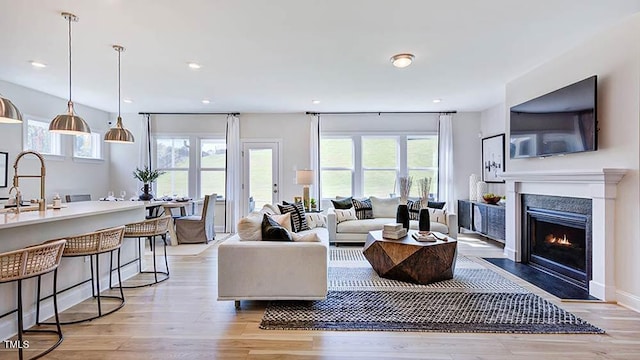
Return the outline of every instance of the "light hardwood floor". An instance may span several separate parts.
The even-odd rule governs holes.
[[[243,302],[241,311],[236,311],[233,302],[217,302],[217,271],[216,266],[217,246],[213,246],[198,256],[170,256],[171,279],[156,286],[126,291],[127,305],[120,311],[92,322],[64,327],[65,341],[46,359],[335,359],[452,359],[459,360],[482,359],[510,360],[531,359],[640,359],[640,314],[617,305],[591,302],[561,302],[556,298],[497,268],[502,274],[608,332],[603,335],[541,335],[466,333],[311,331],[266,331],[258,328],[266,302]],[[465,237],[459,244],[460,253],[471,256],[501,256],[501,250],[494,245],[472,237]],[[0,351],[0,359],[17,359],[16,352]]]

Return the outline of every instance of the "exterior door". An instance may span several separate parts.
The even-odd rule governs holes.
[[[242,213],[246,215],[251,211],[261,209],[263,205],[268,203],[273,204],[279,202],[279,142],[244,142],[242,155],[243,159],[243,184],[242,184],[244,204]]]

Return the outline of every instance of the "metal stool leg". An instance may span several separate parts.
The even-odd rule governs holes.
[[[23,317],[22,292],[22,280],[18,280],[17,284],[18,288],[18,302],[17,306],[18,318],[18,329],[19,359],[22,360],[23,358],[23,334],[24,330]]]

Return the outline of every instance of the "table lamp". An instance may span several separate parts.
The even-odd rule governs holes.
[[[308,170],[296,170],[296,184],[303,185],[303,205],[305,209],[310,210],[309,195],[309,185],[314,184],[313,177],[313,170]]]

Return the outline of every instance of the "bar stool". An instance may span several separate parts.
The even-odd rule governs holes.
[[[141,238],[148,238],[153,259],[153,271],[142,271],[141,254],[142,253],[138,252],[138,257],[121,266],[126,266],[137,261],[140,273],[154,275],[154,281],[138,285],[121,285],[122,288],[138,288],[153,285],[164,281],[169,278],[169,269],[167,255],[167,240],[166,235],[171,218],[171,216],[164,216],[156,218],[148,219],[142,222],[125,225],[124,238],[138,238],[138,251],[140,252]],[[156,248],[155,241],[157,236],[162,237],[164,248],[164,258],[166,271],[158,271],[156,260]],[[159,279],[158,275],[163,276]],[[118,269],[120,268],[120,264],[118,264]],[[111,271],[115,271],[112,267]]]
[[[39,280],[42,275],[49,273],[53,271],[53,284],[54,294],[57,286],[57,268],[59,266],[66,240],[59,240],[37,245],[18,250],[0,254],[0,284],[17,281],[17,309],[9,312],[0,316],[0,318],[8,315],[17,312],[18,326],[18,343],[19,359],[23,359],[23,334],[33,332],[58,334],[58,339],[56,343],[44,351],[31,358],[36,359],[46,355],[60,345],[63,340],[63,336],[58,312],[57,301],[57,297],[54,295],[53,300],[56,330],[40,329],[31,329],[25,330],[23,320],[22,289],[22,281],[37,276]]]
[[[120,296],[106,295],[101,294],[100,276],[99,255],[109,251],[112,259],[113,252],[117,250],[117,260],[120,265],[120,249],[122,244],[125,226],[121,226],[65,238],[67,242],[62,257],[77,257],[90,256],[91,278],[61,290],[58,294],[65,292],[90,281],[92,289],[92,297],[97,300],[97,315],[87,317],[80,319],[59,322],[64,325],[73,324],[93,320],[112,313],[118,310],[124,306],[125,302],[124,294],[122,288],[120,288]],[[37,293],[36,320],[38,324],[50,324],[45,322],[40,322],[40,301],[56,295],[56,291],[51,295],[44,298],[40,298],[41,292],[41,283],[38,279]],[[102,312],[102,298],[106,298],[119,300],[119,303],[112,309],[106,312]],[[118,266],[118,278],[121,283],[121,274]],[[95,273],[94,270],[94,256],[95,258]],[[111,272],[109,274],[111,278]]]

